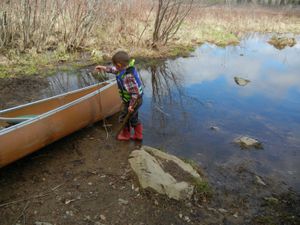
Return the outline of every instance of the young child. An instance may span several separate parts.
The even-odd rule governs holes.
[[[99,71],[104,71],[110,73],[116,74],[116,78],[119,90],[120,96],[122,98],[124,106],[120,116],[120,121],[122,123],[128,112],[132,112],[132,115],[127,123],[124,128],[117,137],[118,140],[128,140],[131,138],[135,140],[143,140],[143,133],[142,135],[143,128],[141,123],[138,117],[138,110],[142,103],[142,99],[143,93],[142,84],[138,73],[134,65],[134,59],[130,59],[129,55],[124,51],[119,51],[113,55],[112,60],[114,67],[104,66],[98,65],[95,69]],[[135,128],[134,129],[134,136],[130,136],[131,127]]]

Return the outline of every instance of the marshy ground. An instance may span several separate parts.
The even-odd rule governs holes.
[[[106,119],[105,124],[113,125],[105,129],[103,121],[81,130],[35,153],[0,170],[0,224],[40,224],[44,223],[55,224],[129,224],[135,225],[150,224],[208,224],[276,224],[295,225],[300,223],[300,203],[299,192],[293,190],[283,180],[258,174],[250,160],[237,161],[233,158],[222,164],[217,164],[212,173],[204,164],[203,169],[211,188],[212,196],[187,202],[180,202],[146,191],[140,190],[135,178],[129,168],[128,157],[131,151],[140,147],[141,143],[115,141],[114,135],[116,124],[116,116]],[[147,63],[154,58],[165,58],[171,56],[186,55],[195,47],[207,42],[222,46],[237,45],[248,32],[275,33],[287,33],[292,36],[300,33],[299,26],[300,15],[298,8],[273,8],[253,6],[247,7],[232,7],[224,6],[204,7],[200,5],[193,8],[175,37],[164,46],[160,46],[155,50],[151,48],[151,42],[155,13],[147,1],[140,1],[140,5],[124,2],[112,5],[111,1],[104,1],[104,14],[99,14],[88,35],[80,42],[74,38],[75,24],[72,19],[63,21],[61,15],[57,16],[59,23],[66,23],[44,40],[42,34],[49,28],[48,24],[51,14],[47,14],[28,41],[29,46],[24,46],[25,31],[12,43],[0,49],[0,110],[40,99],[49,82],[44,75],[56,70],[61,71],[89,64],[107,62],[113,52],[121,48],[130,52],[132,56],[142,58]],[[170,142],[176,141],[177,136],[166,138],[162,133],[149,137],[155,140],[158,136]],[[16,17],[9,18],[18,21],[19,4],[17,4],[10,8]],[[65,11],[70,12],[69,19],[74,16],[71,12],[76,12],[71,5],[66,5]],[[171,74],[157,73],[154,65],[152,77]],[[212,102],[199,102],[210,109]],[[288,134],[284,129],[284,134],[279,136],[279,141]],[[246,52],[238,53],[240,58],[246,56]],[[275,132],[271,123],[268,132]],[[217,58],[207,54],[209,60]],[[226,68],[226,64],[222,62],[221,68]],[[291,136],[293,143],[299,143]],[[296,118],[295,113],[288,118]],[[212,151],[208,149],[206,153],[210,155]],[[69,37],[63,39],[63,33]],[[70,49],[77,42],[76,48]],[[240,74],[229,74],[235,77]],[[256,82],[251,80],[251,85]]]

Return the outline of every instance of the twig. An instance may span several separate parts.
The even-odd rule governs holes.
[[[24,216],[25,211],[28,207],[29,205],[29,201],[27,202],[26,203],[21,213],[13,224],[14,225],[18,222],[18,221],[23,215],[24,221],[24,225],[25,223],[25,214]]]
[[[61,186],[64,184],[59,184],[61,185],[58,185],[50,190],[40,194],[33,196],[23,199],[13,201],[1,204],[0,203],[0,208],[6,206],[13,204],[15,204],[23,201],[27,201],[33,199],[40,198],[48,195],[56,190]]]
[[[105,123],[106,119],[104,117],[103,122],[103,127],[105,128],[106,134],[106,139],[110,138],[109,137],[109,134],[107,128],[106,121]]]

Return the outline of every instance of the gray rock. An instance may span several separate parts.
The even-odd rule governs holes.
[[[237,84],[240,86],[245,86],[251,81],[240,77],[234,77],[234,80],[236,83]]]
[[[265,182],[258,176],[255,176],[256,180],[256,183],[262,185],[262,186],[266,186]]]
[[[242,149],[248,149],[253,147],[257,149],[262,149],[263,147],[262,148],[262,143],[257,140],[246,136],[241,136],[243,137],[239,137],[234,140],[234,143],[239,144]]]
[[[165,153],[153,148],[147,146],[143,146],[140,150],[136,150],[131,153],[129,160],[129,162],[133,170],[136,174],[139,180],[140,184],[142,188],[149,188],[154,190],[161,194],[164,194],[171,198],[178,200],[186,199],[190,199],[194,191],[194,187],[192,184],[185,181],[176,180],[170,173],[170,171],[166,172],[164,169],[166,163],[172,162],[176,167],[178,169],[190,175],[190,176],[199,180],[202,180],[201,176],[192,167],[192,166],[184,162],[178,158],[172,155]]]
[[[202,180],[201,176],[198,173],[191,165],[182,161],[182,160],[175,156],[170,154],[168,154],[157,149],[147,146],[143,146],[142,149],[146,151],[155,157],[158,158],[164,159],[168,161],[172,161],[178,165],[181,169],[188,173],[195,178],[200,179]]]
[[[222,213],[227,213],[228,211],[228,210],[221,208],[219,208],[218,211]]]
[[[216,126],[211,126],[210,129],[214,131],[220,131],[220,128]]]
[[[118,201],[120,205],[127,205],[128,203],[128,201],[120,198],[119,197]]]

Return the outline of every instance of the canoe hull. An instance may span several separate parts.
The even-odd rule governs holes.
[[[41,115],[37,118],[28,121],[7,132],[0,135],[0,168],[27,155],[55,141],[104,118],[112,115],[119,111],[121,107],[121,101],[117,89],[116,83],[115,82],[70,103]]]

